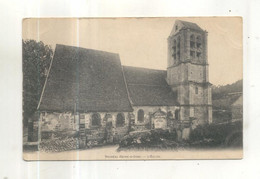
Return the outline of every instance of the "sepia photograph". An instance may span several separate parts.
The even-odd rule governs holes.
[[[27,161],[56,160],[163,160],[186,159],[243,159],[243,44],[242,39],[243,21],[241,17],[155,17],[151,18],[23,18],[22,47],[23,99],[23,159]]]

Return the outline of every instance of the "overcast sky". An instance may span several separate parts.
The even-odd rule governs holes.
[[[167,39],[174,24],[175,20],[179,19],[196,23],[203,29],[208,31],[208,50],[209,72],[209,81],[215,85],[220,85],[229,84],[241,79],[243,75],[242,68],[242,19],[237,17],[213,18],[128,18],[94,19],[27,19],[23,21],[23,39],[34,39],[38,41],[42,41],[46,44],[50,44],[54,50],[56,44],[62,44],[94,49],[117,53],[119,54],[123,65],[159,69],[167,69]]]

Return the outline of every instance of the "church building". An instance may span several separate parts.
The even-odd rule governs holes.
[[[136,67],[122,66],[119,55],[114,53],[76,47],[61,45],[56,45],[54,56],[49,69],[38,107],[38,121],[35,125],[38,129],[38,141],[44,140],[53,137],[52,133],[63,133],[67,135],[77,133],[79,137],[79,147],[84,147],[88,141],[101,141],[105,139],[107,143],[119,142],[128,133],[154,129],[175,130],[180,130],[180,139],[188,139],[190,130],[195,128],[199,125],[203,125],[212,122],[211,84],[209,82],[207,48],[207,32],[194,23],[177,20],[175,23],[168,39],[168,65],[167,70],[158,70]]]

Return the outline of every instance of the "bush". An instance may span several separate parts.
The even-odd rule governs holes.
[[[160,129],[156,129],[154,130],[149,131],[135,132],[131,133],[123,138],[120,142],[119,145],[119,149],[126,148],[130,149],[131,148],[143,149],[154,148],[152,149],[161,148],[176,148],[178,145],[178,143],[174,141],[178,140],[177,139],[177,135],[175,132],[171,132],[171,133],[167,130]]]
[[[202,126],[199,126],[190,133],[190,141],[191,145],[197,145],[199,142],[201,146],[205,145],[217,147],[218,145],[219,147],[224,146],[227,138],[229,136],[235,131],[241,131],[242,134],[242,123],[240,120],[239,122],[222,124],[214,124]]]

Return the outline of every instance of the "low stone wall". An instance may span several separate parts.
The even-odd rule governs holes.
[[[86,113],[79,113],[73,114],[68,112],[60,113],[52,113],[42,112],[40,122],[40,133],[42,149],[46,151],[59,151],[76,149],[76,146],[82,148],[90,146],[110,144],[115,143],[119,143],[121,139],[131,131],[137,131],[150,130],[154,128],[160,128],[155,122],[156,114],[162,112],[163,116],[158,118],[165,120],[162,127],[171,131],[178,127],[175,117],[175,111],[179,109],[177,106],[140,106],[138,107],[134,107],[134,111],[129,113],[127,112],[108,112]],[[138,111],[143,109],[144,115],[144,121],[138,121]],[[69,141],[69,146],[63,143],[63,141]],[[34,131],[35,137],[38,131]],[[38,128],[35,124],[34,129]],[[46,143],[47,148],[43,147]],[[74,142],[77,138],[78,142]],[[57,147],[61,144],[61,148]],[[117,117],[121,115],[122,117]]]

